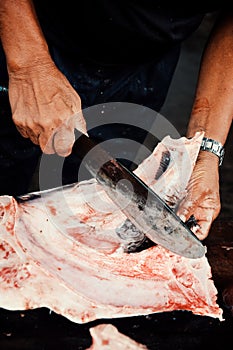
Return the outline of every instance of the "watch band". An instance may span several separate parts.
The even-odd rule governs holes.
[[[200,150],[205,151],[211,152],[212,153],[219,157],[219,166],[223,165],[222,164],[225,152],[225,150],[222,144],[219,142],[215,140],[209,138],[203,137],[201,145]]]

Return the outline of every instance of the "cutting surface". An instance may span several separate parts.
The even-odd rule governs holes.
[[[216,285],[219,291],[219,303],[223,309],[225,321],[221,321],[209,317],[193,315],[189,312],[183,311],[178,311],[154,314],[153,315],[103,320],[99,320],[85,324],[76,324],[44,308],[26,311],[9,311],[0,309],[0,349],[9,350],[15,349],[30,350],[45,350],[55,348],[58,350],[83,350],[90,346],[92,341],[89,331],[89,327],[103,323],[110,323],[116,326],[120,332],[145,345],[152,350],[161,350],[180,349],[185,350],[215,348],[231,349],[233,337],[233,318],[231,314],[229,306],[224,303],[222,296],[222,292],[233,285],[233,220],[224,219],[216,221],[213,225],[206,243],[208,250],[208,256],[212,269],[213,277]]]

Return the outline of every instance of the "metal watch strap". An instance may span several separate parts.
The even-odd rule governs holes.
[[[212,153],[219,157],[219,166],[223,165],[222,164],[225,152],[225,150],[222,144],[219,142],[215,140],[209,138],[203,137],[203,139],[201,145],[200,150],[205,151],[211,152]]]

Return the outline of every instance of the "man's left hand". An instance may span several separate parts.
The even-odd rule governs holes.
[[[197,222],[197,225],[192,230],[200,240],[206,239],[213,221],[218,216],[221,207],[219,189],[219,181],[218,158],[213,154],[203,150],[199,155],[198,159],[188,185],[187,191],[187,195],[180,203],[177,213],[183,221],[186,221],[193,215]]]

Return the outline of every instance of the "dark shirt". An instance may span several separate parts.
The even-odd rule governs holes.
[[[178,45],[197,29],[206,13],[217,10],[217,5],[213,6],[211,1],[206,1],[202,6],[188,2],[184,4],[182,2],[162,0],[163,1],[145,0],[88,0],[77,2],[69,0],[64,1],[40,0],[34,0],[38,16],[47,40],[83,61],[87,60],[109,64],[116,63],[130,63],[147,62],[158,58],[171,48]]]
[[[218,10],[220,6],[213,7],[214,1],[206,0],[200,5],[192,1],[160,0],[86,0],[82,1],[68,0],[34,0],[37,15],[49,47],[52,57],[60,70],[64,73],[81,98],[83,108],[108,102],[129,102],[146,106],[159,111],[164,101],[179,55],[179,49],[180,43],[191,35],[198,27],[206,13]],[[34,171],[40,152],[39,148],[20,135],[13,124],[8,97],[0,95],[1,109],[0,168],[5,170],[1,174],[2,193],[15,194],[26,193],[31,176]],[[117,146],[124,156],[118,156],[127,160],[125,165],[129,166],[130,160],[134,162],[137,147],[127,147],[127,140],[133,138],[139,147],[144,141],[154,116],[149,118],[148,109],[139,109],[139,114],[133,113],[133,117],[143,121],[144,128],[134,128],[130,120],[130,127],[126,127],[129,112],[123,124],[102,123],[100,127],[88,129],[90,135],[98,141],[110,139],[126,139],[126,147],[123,142]],[[63,172],[63,184],[77,182],[78,164],[77,158],[71,155],[65,160]],[[4,52],[0,42],[0,85],[7,87],[8,83],[8,77]],[[154,149],[155,141],[151,138],[147,139],[146,148]],[[49,155],[51,168],[47,173],[55,174],[54,170],[55,166]],[[47,187],[56,187],[53,175],[51,182]],[[102,121],[94,109],[98,123]],[[223,0],[221,0],[221,6],[225,6]],[[15,172],[19,181],[15,181]],[[92,119],[92,112],[87,122]],[[84,111],[85,117],[88,111]],[[4,102],[6,106],[4,111]]]

